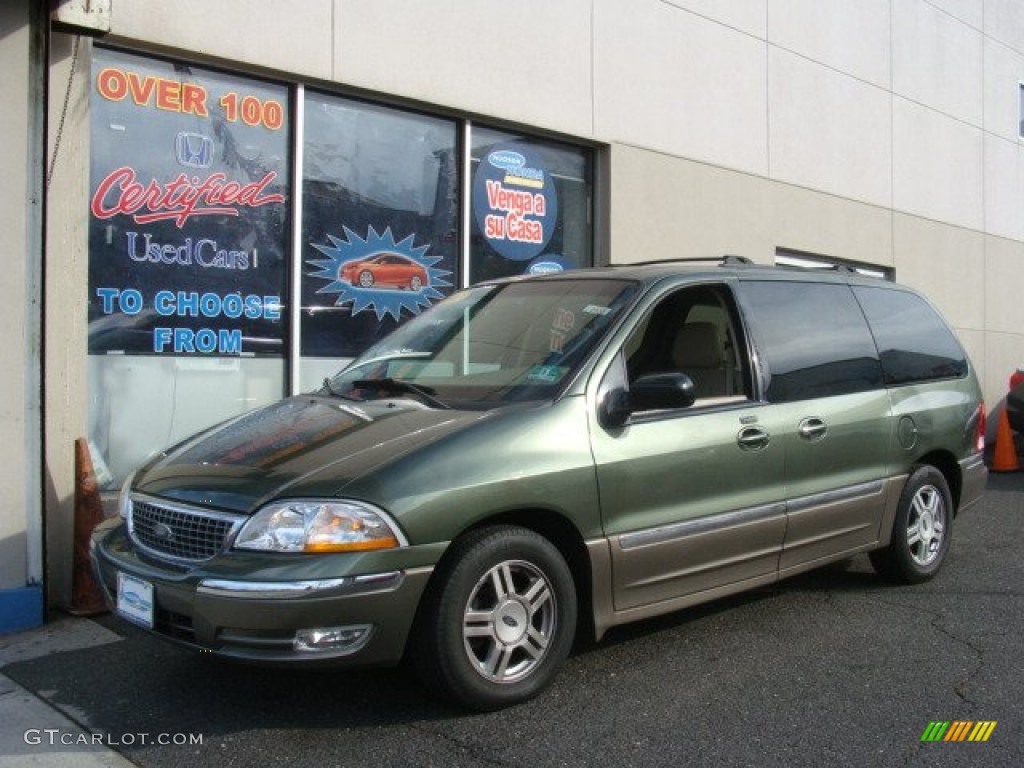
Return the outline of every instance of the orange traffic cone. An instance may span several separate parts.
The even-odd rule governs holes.
[[[1020,469],[1012,432],[1005,407],[1002,409],[998,426],[996,443],[990,469],[997,472],[1014,472]]]
[[[104,519],[100,497],[87,440],[80,438],[75,441],[75,507],[72,586],[72,602],[69,612],[79,616],[92,616],[107,612],[108,608],[93,574],[89,557],[89,542],[94,528]]]

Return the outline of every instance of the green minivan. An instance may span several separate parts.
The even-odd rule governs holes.
[[[400,327],[310,394],[295,396],[214,427],[162,453],[128,479],[120,497],[120,516],[99,525],[92,538],[93,564],[111,607],[127,620],[202,651],[250,663],[385,665],[409,658],[430,690],[478,710],[496,709],[536,696],[554,678],[578,635],[599,640],[608,628],[760,586],[865,551],[884,578],[915,583],[935,575],[949,549],[955,515],[983,493],[985,413],[975,372],[951,330],[921,294],[846,270],[812,271],[757,266],[734,256],[713,264],[660,262],[493,281],[462,290]]]

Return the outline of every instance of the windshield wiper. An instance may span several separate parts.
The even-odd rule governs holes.
[[[397,393],[415,394],[429,404],[442,409],[451,409],[451,406],[434,396],[435,389],[403,380],[386,377],[377,379],[362,379],[351,382],[352,389],[377,389]]]

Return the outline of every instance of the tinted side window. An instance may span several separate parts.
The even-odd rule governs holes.
[[[770,377],[766,394],[769,401],[784,402],[838,395],[870,390],[882,386],[881,368],[876,348],[863,314],[848,286],[842,285],[768,281],[742,283],[750,316],[751,330],[765,359]]]
[[[930,305],[918,295],[905,291],[881,288],[855,287],[854,291],[868,319],[879,349],[886,385],[893,385],[944,378],[965,376],[967,372],[967,361],[964,351],[946,324]]]

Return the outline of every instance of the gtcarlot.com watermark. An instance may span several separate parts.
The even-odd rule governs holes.
[[[203,733],[152,733],[146,732],[117,734],[109,733],[85,733],[53,728],[45,729],[27,729],[23,735],[24,743],[31,746],[59,746],[64,747],[81,746],[128,747],[135,746],[191,746],[203,744]]]

